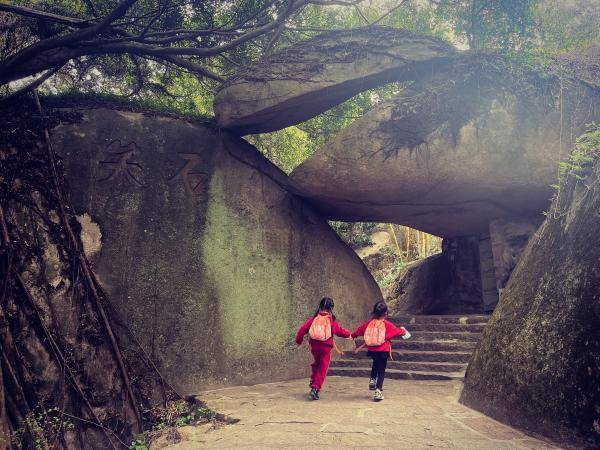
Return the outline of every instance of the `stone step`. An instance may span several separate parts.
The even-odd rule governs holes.
[[[486,324],[489,319],[490,315],[399,315],[397,316],[389,317],[389,320],[399,325],[402,325],[407,327],[413,324],[426,324],[424,323],[433,324]]]
[[[461,372],[466,370],[467,364],[463,364],[439,362],[416,362],[406,361],[388,360],[387,365],[387,369],[395,369],[404,371],[441,372]],[[332,361],[330,367],[336,367],[371,368],[371,360],[357,359],[340,359]]]
[[[468,363],[472,355],[472,351],[425,351],[404,350],[400,351],[393,351],[392,353],[394,360],[399,361],[432,362]],[[350,352],[344,352],[343,359],[366,359],[370,361],[371,360],[367,355],[365,350],[358,353]]]
[[[410,340],[417,341],[448,341],[471,342],[478,342],[481,336],[480,333],[451,332],[441,331],[411,331],[412,336],[411,336]],[[403,341],[400,337],[399,341]],[[397,339],[393,339],[395,342]]]
[[[452,332],[424,331],[420,332],[409,330],[411,332],[411,336],[410,340],[405,340],[399,337],[391,340],[392,343],[396,342],[425,341],[461,342],[479,342],[481,334],[479,333]],[[355,338],[356,345],[361,345],[365,342],[362,337]]]
[[[424,380],[462,380],[464,377],[464,372],[444,372],[422,371],[409,371],[390,369],[386,371],[386,379]],[[360,368],[336,367],[329,370],[329,376],[338,376],[359,377],[370,378],[370,368]]]
[[[426,331],[455,332],[475,333],[478,334],[482,332],[486,324],[452,324],[420,323],[415,323],[413,324],[409,324],[403,325],[412,333]]]
[[[444,341],[443,340],[422,341],[412,340],[401,340],[397,341],[392,339],[392,349],[397,350],[414,350],[443,351],[468,351],[472,352],[476,346],[477,342]]]

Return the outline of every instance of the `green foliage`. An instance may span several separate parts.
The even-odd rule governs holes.
[[[518,50],[524,48],[533,37],[536,23],[535,18],[535,8],[539,0],[500,0],[496,1],[480,0],[443,0],[438,9],[440,14],[444,14],[453,25],[456,34],[466,40],[470,48],[475,49]]]
[[[183,400],[178,400],[174,401],[170,401],[165,405],[159,405],[144,411],[144,418],[150,425],[150,429],[137,436],[131,443],[129,447],[132,450],[147,450],[150,443],[153,439],[160,435],[163,430],[195,424],[205,423],[213,421],[217,419],[217,413],[204,405]]]
[[[574,2],[565,2],[561,0],[546,0],[540,4],[536,10],[536,33],[538,40],[538,47],[542,47],[552,53],[568,51],[574,48],[583,47],[593,44],[600,45],[600,0],[593,0]]]
[[[396,258],[388,270],[381,275],[375,277],[375,279],[381,289],[388,286],[395,282],[401,275],[405,271],[406,267],[411,263],[402,261],[398,258]]]
[[[110,105],[128,110],[138,111],[159,112],[197,120],[208,120],[212,119],[211,115],[203,113],[199,108],[192,107],[188,108],[183,108],[181,104],[165,102],[146,97],[141,97],[133,98],[125,96],[108,93],[98,92],[92,92],[86,93],[76,90],[69,90],[58,94],[47,94],[43,96],[45,102],[55,106],[84,105],[110,106]]]
[[[317,143],[303,130],[295,126],[292,126],[285,129],[269,133],[248,136],[246,139],[254,145],[272,162],[288,174],[311,155],[316,148]]]
[[[11,444],[16,448],[25,448],[25,442],[30,442],[36,450],[44,450],[53,446],[64,432],[74,428],[74,424],[68,419],[64,415],[58,408],[54,407],[46,410],[40,409],[35,410],[25,417],[25,422],[23,426],[12,433],[10,437]]]
[[[600,158],[600,124],[593,123],[588,126],[588,130],[576,139],[575,147],[567,161],[559,162],[559,185],[555,186],[558,189],[561,184],[569,177],[573,177],[577,180],[584,180],[589,175],[591,166],[596,159]]]
[[[329,221],[330,225],[345,242],[353,248],[358,248],[367,246],[373,244],[370,236],[371,236],[377,225],[376,223],[358,222],[354,223],[347,222]]]

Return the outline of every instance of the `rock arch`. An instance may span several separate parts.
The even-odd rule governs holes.
[[[378,27],[324,34],[283,51],[250,68],[225,84],[214,101],[218,124],[243,133],[273,130],[301,122],[361,91],[396,79],[414,82],[395,98],[376,107],[327,143],[289,175],[291,188],[329,219],[352,221],[381,221],[410,226],[452,240],[447,249],[466,241],[457,238],[474,237],[479,241],[479,273],[473,275],[480,285],[472,295],[481,296],[481,310],[492,310],[528,237],[540,223],[552,196],[559,162],[567,158],[576,138],[590,122],[600,117],[600,95],[596,87],[580,80],[540,74],[516,66],[500,56],[461,53],[435,39],[402,31]],[[370,57],[363,60],[367,47]]]

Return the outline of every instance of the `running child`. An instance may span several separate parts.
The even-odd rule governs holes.
[[[314,316],[308,319],[299,329],[296,338],[296,343],[301,346],[304,336],[308,333],[310,337],[309,341],[314,361],[311,365],[310,395],[313,400],[319,400],[319,393],[322,387],[326,377],[330,362],[330,356],[333,345],[334,347],[333,335],[345,338],[350,338],[350,332],[340,326],[333,314],[334,302],[331,298],[325,297],[320,301],[319,306]]]
[[[387,320],[388,308],[385,302],[381,301],[375,304],[372,314],[372,319],[359,326],[351,335],[352,339],[364,335],[364,340],[368,350],[367,355],[373,359],[373,362],[369,384],[369,390],[375,390],[373,401],[380,401],[384,399],[383,392],[383,386],[388,358],[390,357],[391,351],[391,344],[390,340],[401,335],[405,339],[411,337],[404,327],[396,327],[394,324]]]

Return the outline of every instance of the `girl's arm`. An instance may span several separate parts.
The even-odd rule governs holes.
[[[296,336],[296,341],[297,345],[301,345],[304,337],[308,332],[314,318],[310,318],[300,327]]]
[[[386,340],[389,340],[399,336],[404,336],[402,335],[406,334],[406,330],[402,327],[402,328],[397,327],[392,323],[386,320]]]
[[[342,327],[341,327],[337,321],[332,321],[332,333],[336,335],[337,336],[344,338],[349,338],[350,336],[350,332]]]
[[[364,336],[364,333],[367,327],[369,322],[365,322],[356,329],[351,335],[352,338],[355,338],[360,336]]]

